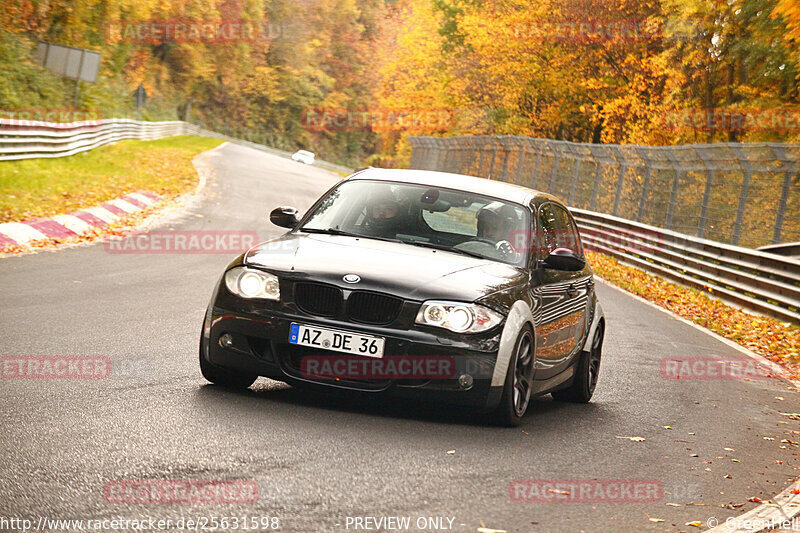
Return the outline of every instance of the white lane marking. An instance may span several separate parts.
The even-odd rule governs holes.
[[[33,241],[40,240],[46,240],[47,236],[38,230],[26,224],[17,222],[9,222],[7,223],[0,224],[0,233],[15,241],[19,244],[26,244]]]
[[[800,513],[800,496],[792,491],[800,492],[800,481],[795,481],[794,483],[776,496],[770,504],[763,504],[741,515],[719,520],[712,518],[718,523],[715,527],[711,517],[707,521],[707,526],[714,526],[705,533],[756,533],[762,531],[771,530],[782,525],[791,524],[791,529],[780,529],[787,531],[794,531],[798,521],[792,519]]]
[[[54,215],[52,219],[76,234],[80,235],[91,232],[95,227],[74,215]]]
[[[112,223],[116,221],[119,217],[115,214],[102,207],[96,206],[83,209],[87,212],[102,220],[107,223]]]

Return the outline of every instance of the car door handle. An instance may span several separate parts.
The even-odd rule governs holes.
[[[567,289],[567,294],[569,297],[573,297],[577,295],[578,294],[578,290],[575,284],[570,284]]]

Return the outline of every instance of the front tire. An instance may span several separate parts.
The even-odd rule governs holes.
[[[204,356],[205,338],[201,335],[199,353],[199,362],[202,375],[205,379],[214,384],[227,388],[240,390],[249,388],[256,380],[258,376],[244,373],[234,373],[215,367],[208,362]]]
[[[576,366],[576,374],[572,384],[569,388],[553,392],[552,395],[555,400],[577,403],[588,403],[592,397],[598,380],[601,360],[603,339],[604,339],[604,324],[601,322],[596,329],[589,352],[582,351],[579,362]]]
[[[520,333],[515,344],[514,350],[510,359],[500,403],[493,414],[493,421],[499,425],[510,427],[519,426],[528,407],[532,391],[535,350],[533,332],[530,326],[526,325]]]

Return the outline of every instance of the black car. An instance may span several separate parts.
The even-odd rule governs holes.
[[[491,411],[499,424],[518,425],[533,396],[551,393],[558,401],[589,402],[597,383],[605,324],[594,289],[592,271],[586,263],[576,225],[569,211],[555,197],[518,186],[467,176],[426,171],[366,169],[343,180],[322,196],[301,219],[296,209],[280,206],[269,215],[272,223],[291,230],[279,238],[258,245],[234,260],[219,280],[206,314],[200,342],[200,367],[207,380],[223,386],[247,388],[261,375],[297,386],[335,388],[429,400]]]

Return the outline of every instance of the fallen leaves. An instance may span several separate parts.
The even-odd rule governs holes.
[[[710,297],[702,291],[679,286],[638,269],[620,263],[615,258],[594,252],[585,252],[594,271],[600,276],[623,289],[646,299],[743,346],[787,368],[792,376],[800,378],[800,327],[772,318],[752,315]]]
[[[645,440],[644,438],[636,436],[615,436],[615,438],[620,439],[626,439],[635,442],[644,442]]]

